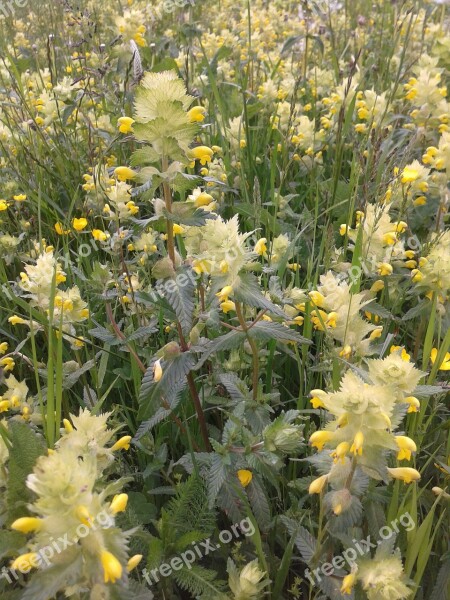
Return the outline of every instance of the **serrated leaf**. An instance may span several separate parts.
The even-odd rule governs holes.
[[[167,282],[164,287],[165,291],[165,297],[170,305],[174,310],[181,327],[184,334],[188,334],[192,327],[195,305],[194,299],[195,283],[192,270],[188,267],[182,267],[177,270],[175,278]]]
[[[250,306],[266,310],[273,314],[287,319],[287,316],[283,310],[269,300],[262,294],[258,280],[255,276],[249,273],[245,273],[240,275],[237,282],[234,286],[234,299]]]
[[[261,485],[257,477],[254,476],[251,482],[246,489],[248,498],[254,515],[259,526],[262,531],[266,531],[269,529],[271,521],[270,506],[265,490]]]
[[[208,341],[203,348],[195,348],[203,353],[195,366],[195,370],[199,369],[213,353],[231,349],[239,347],[241,343],[245,340],[246,336],[245,332],[236,330],[234,330],[213,340]]]
[[[140,437],[164,417],[162,412],[157,413],[161,408],[171,411],[176,407],[180,399],[180,395],[187,386],[186,376],[193,368],[195,364],[195,357],[189,352],[184,352],[174,357],[169,361],[163,361],[163,373],[161,379],[157,382],[154,381],[154,361],[149,367],[143,377],[141,387],[139,399],[140,407],[138,415],[140,420],[145,421],[139,428],[136,440]]]
[[[289,342],[295,342],[298,344],[311,344],[312,342],[299,334],[294,330],[284,326],[281,324],[276,322],[262,321],[258,321],[248,330],[248,334],[255,339],[265,341],[269,341],[274,339],[278,341]]]
[[[316,551],[317,541],[305,528],[292,519],[282,515],[281,519],[283,523],[290,535],[295,535],[295,543],[304,561],[309,565]]]
[[[227,476],[227,472],[222,455],[214,454],[211,461],[211,464],[208,476],[208,504],[211,509],[214,505],[218,494]]]

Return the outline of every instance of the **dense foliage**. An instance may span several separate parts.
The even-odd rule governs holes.
[[[450,163],[450,104],[447,99],[450,58],[450,20],[444,3],[376,0],[334,1],[152,0],[15,2],[0,2],[0,541],[0,593],[2,600],[172,599],[241,600],[313,598],[387,600],[446,599],[449,582],[448,530],[450,318],[450,234],[448,226]]]

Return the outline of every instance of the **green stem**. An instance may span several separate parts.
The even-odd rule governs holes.
[[[239,302],[236,301],[235,304],[237,316],[242,329],[246,334],[247,339],[249,343],[252,353],[252,365],[253,369],[252,378],[252,390],[253,400],[256,401],[258,396],[259,376],[259,362],[258,351],[257,346],[254,339],[250,336],[248,332],[251,327],[252,326],[248,327],[243,314],[242,308]]]

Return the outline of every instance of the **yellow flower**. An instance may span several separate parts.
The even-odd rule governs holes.
[[[74,218],[72,222],[72,224],[73,228],[77,231],[81,231],[87,227],[88,222],[86,218]]]
[[[259,241],[255,244],[254,251],[255,253],[261,256],[265,254],[267,251],[267,246],[266,244],[267,240],[266,238],[262,238],[258,240]]]
[[[13,199],[18,202],[22,202],[26,200],[27,199],[27,195],[23,194],[13,195]]]
[[[124,493],[122,493],[114,496],[110,506],[111,511],[115,514],[125,511],[128,501],[128,495]]]
[[[235,311],[235,304],[234,302],[230,300],[223,301],[220,305],[221,310],[226,314],[231,311]]]
[[[320,452],[326,443],[330,441],[333,436],[333,432],[322,430],[320,430],[313,433],[310,437],[309,441],[312,447],[316,447]]]
[[[8,322],[13,325],[22,324],[26,324],[29,322],[24,319],[16,315],[14,315],[8,318]]]
[[[338,313],[336,312],[330,312],[326,320],[326,325],[327,325],[332,328],[335,328],[337,324]]]
[[[195,199],[194,204],[197,207],[206,206],[212,203],[214,200],[213,196],[205,192],[201,192]]]
[[[231,294],[232,296],[233,290],[232,286],[228,285],[219,290],[221,291],[215,294],[219,299],[222,302],[226,302]]]
[[[408,354],[405,348],[400,346],[393,345],[392,347],[391,345],[390,352],[391,354],[401,349],[401,358],[406,362],[408,362],[410,359],[410,354]]]
[[[111,451],[115,451],[123,449],[128,450],[130,447],[131,436],[124,436],[118,440],[111,448]]]
[[[354,573],[350,573],[344,577],[342,585],[340,589],[341,593],[344,594],[351,594],[353,586],[355,585],[356,578],[356,574]]]
[[[339,356],[348,360],[351,356],[352,352],[352,349],[350,345],[345,345],[341,351],[339,352]]]
[[[163,374],[163,370],[161,364],[161,359],[158,359],[155,363],[153,369],[154,382],[159,382]]]
[[[415,469],[408,467],[399,467],[395,468],[387,468],[388,472],[393,478],[402,480],[406,483],[410,483],[414,481],[420,480],[420,473]]]
[[[378,266],[378,274],[382,276],[387,276],[391,275],[393,271],[393,267],[388,263],[379,263]]]
[[[54,228],[57,234],[60,235],[64,235],[69,233],[70,231],[71,230],[66,230],[60,222],[56,222],[58,223],[55,223]]]
[[[396,232],[387,232],[387,233],[383,235],[383,244],[389,246],[390,246],[394,245],[397,241],[397,236]]]
[[[423,274],[417,269],[413,269],[411,272],[411,278],[414,283],[419,283],[423,278]]]
[[[22,533],[28,533],[41,530],[42,524],[42,520],[38,518],[32,517],[24,517],[16,520],[11,524],[11,528]]]
[[[24,573],[28,573],[32,568],[38,568],[40,558],[38,553],[34,552],[32,552],[21,555],[15,559],[11,565],[11,570],[19,571]]]
[[[415,397],[411,396],[404,398],[404,402],[410,405],[407,411],[409,413],[417,412],[420,408],[420,404],[419,400]]]
[[[310,293],[309,291],[309,296],[312,301],[317,307],[322,308],[324,305],[325,298],[324,297],[320,292],[316,291],[311,291]]]
[[[118,120],[119,131],[122,133],[126,134],[132,132],[132,126],[135,121],[132,118],[128,117],[120,117]]]
[[[181,226],[177,224],[173,224],[173,233],[176,235],[183,234],[185,231],[185,229]]]
[[[86,506],[82,505],[79,505],[75,507],[74,513],[76,518],[83,524],[89,527],[91,526],[92,522],[92,518]]]
[[[213,150],[206,146],[198,146],[189,150],[189,157],[195,160],[199,160],[201,165],[205,165],[211,161],[213,156]]]
[[[385,285],[384,281],[382,280],[378,280],[374,282],[374,283],[369,290],[376,293],[384,289]]]
[[[417,449],[415,442],[410,438],[406,436],[396,436],[395,440],[399,449],[397,456],[397,460],[411,460],[411,453],[416,451]]]
[[[253,476],[251,471],[244,469],[242,469],[237,471],[237,475],[239,480],[241,484],[244,488],[248,486],[252,480]]]
[[[71,423],[68,419],[63,419],[63,425],[66,433],[71,433],[74,429]]]
[[[124,166],[120,166],[115,168],[114,172],[118,180],[123,182],[129,179],[134,179],[134,178],[137,174],[136,172],[128,167]]]
[[[321,408],[325,408],[325,406],[323,402],[319,397],[315,396],[313,396],[310,400],[310,402],[312,405],[314,409]]]
[[[399,221],[396,225],[396,232],[401,233],[405,231],[407,227],[407,223],[403,221]]]
[[[309,494],[320,494],[325,486],[328,480],[329,474],[325,474],[316,479],[312,481],[309,487]]]
[[[7,342],[2,342],[4,343],[0,343],[0,355],[1,355],[5,354],[8,349],[9,346]]]
[[[364,439],[364,434],[360,431],[358,431],[355,436],[351,447],[350,450],[354,455],[359,454],[357,455],[362,455],[362,451]]]
[[[0,403],[0,413],[5,412],[7,412],[11,406],[11,402],[8,400],[1,400]]]
[[[405,167],[401,175],[401,183],[404,184],[411,183],[417,180],[419,176],[419,174],[418,170],[410,167]]]
[[[118,579],[122,578],[122,566],[118,560],[113,554],[106,550],[102,550],[100,558],[104,573],[104,582],[107,583],[109,582],[114,583]]]
[[[335,451],[330,454],[334,458],[334,462],[336,462],[340,459],[343,464],[345,460],[345,458],[350,449],[350,444],[346,441],[342,442],[336,447]]]
[[[383,327],[381,326],[374,330],[373,330],[369,336],[370,341],[371,340],[374,340],[380,338],[382,334],[383,330]]]
[[[95,229],[91,231],[93,238],[97,241],[105,242],[109,237],[107,233],[99,229]]]
[[[200,106],[196,106],[194,107],[188,111],[187,115],[190,122],[202,122],[205,120],[205,116],[206,110],[204,107]]]
[[[127,572],[130,572],[138,566],[141,561],[143,557],[143,555],[137,554],[132,557],[128,560],[127,567]]]
[[[0,199],[0,212],[5,211],[8,209],[8,205],[5,199]]]
[[[450,352],[447,352],[444,357],[443,361],[438,368],[441,370],[447,371],[450,370]],[[437,348],[433,348],[430,355],[431,361],[434,366],[435,361],[436,361],[438,353],[438,349]]]

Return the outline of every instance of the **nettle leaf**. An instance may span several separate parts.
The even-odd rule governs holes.
[[[208,341],[203,348],[196,347],[196,350],[202,352],[201,358],[195,366],[195,370],[199,369],[213,353],[236,348],[240,346],[246,338],[245,332],[237,330],[233,330],[228,333],[213,340]]]
[[[139,415],[139,419],[146,420],[151,417],[155,417],[158,409],[163,408],[172,411],[177,405],[179,400],[179,396],[187,385],[186,376],[193,368],[195,364],[195,356],[189,352],[185,352],[175,356],[171,360],[162,362],[163,373],[161,379],[157,382],[154,381],[154,366],[156,359],[151,363],[143,377],[141,387],[139,399],[140,404]],[[155,424],[141,423],[136,439],[139,439],[149,428]],[[168,406],[163,406],[164,402]]]
[[[316,551],[317,541],[304,527],[298,524],[298,522],[288,517],[283,515],[281,519],[289,534],[295,536],[295,543],[305,563],[309,565]]]
[[[185,335],[192,329],[193,318],[195,307],[194,297],[195,285],[192,268],[184,266],[177,269],[175,278],[167,281],[164,287],[166,300],[173,309]]]
[[[146,194],[146,197],[151,197],[161,182],[161,178],[153,177],[140,186],[134,187],[131,191],[131,197],[134,198],[141,195]]]
[[[8,470],[9,472],[7,493],[6,494],[6,502],[8,509],[8,522],[13,521],[26,513],[25,507],[29,494],[26,484],[27,477],[32,471],[38,457],[46,453],[46,447],[42,436],[34,431],[26,424],[10,420],[9,425],[12,446],[9,452]]]
[[[160,157],[156,151],[150,146],[146,146],[133,152],[130,159],[130,166],[134,168],[139,166],[150,165],[160,160]]]
[[[139,341],[149,337],[149,336],[158,331],[159,331],[159,327],[155,324],[150,325],[139,328],[131,334],[126,338],[123,343],[126,344],[131,343],[129,342]]]
[[[246,383],[239,378],[234,372],[230,372],[228,373],[220,373],[218,378],[220,382],[225,388],[228,393],[232,399],[238,402],[248,400],[250,399],[250,394],[249,389]]]
[[[218,454],[214,454],[211,461],[211,464],[208,476],[208,504],[211,509],[214,505],[220,490],[227,477],[227,468],[224,461],[224,458]]]
[[[202,207],[196,208],[194,204],[189,202],[179,203],[174,204],[172,213],[169,213],[163,209],[163,214],[167,219],[182,225],[199,227],[204,225],[209,220],[214,220],[218,217],[214,213],[206,211]]]
[[[370,302],[364,306],[364,311],[366,311],[374,315],[376,315],[385,318],[389,318],[393,319],[394,318],[391,312],[376,302],[372,301]]]
[[[172,188],[175,192],[182,193],[192,190],[195,186],[200,184],[201,178],[195,175],[180,172],[176,174],[176,177],[172,180],[171,185]]]
[[[271,520],[270,505],[264,488],[257,477],[253,477],[251,482],[247,488],[247,495],[254,515],[260,528],[264,531],[268,530],[270,526]]]
[[[257,321],[248,331],[248,333],[252,338],[263,341],[269,341],[274,339],[283,342],[295,342],[299,344],[311,344],[312,342],[295,331],[279,323],[266,321]]]
[[[240,275],[237,282],[234,287],[234,299],[250,306],[266,310],[273,314],[287,319],[288,318],[281,308],[276,305],[269,300],[262,294],[260,285],[257,278],[253,274],[245,273]]]
[[[101,325],[97,324],[97,327],[88,331],[91,336],[102,341],[111,346],[120,344],[121,340],[117,338],[117,336]]]

